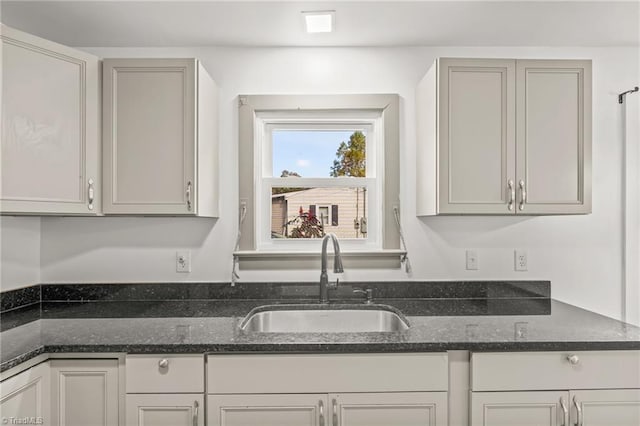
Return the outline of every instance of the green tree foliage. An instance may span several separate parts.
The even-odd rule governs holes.
[[[356,131],[351,135],[348,143],[342,141],[336,153],[336,157],[331,168],[330,176],[335,177],[343,176],[358,177],[366,177],[366,159],[365,155],[366,149],[366,139],[364,134],[360,131]]]

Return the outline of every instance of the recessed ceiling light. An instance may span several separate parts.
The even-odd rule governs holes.
[[[306,29],[307,33],[323,33],[332,32],[333,30],[335,14],[335,11],[331,10],[327,10],[323,11],[312,11],[302,12],[305,20]]]

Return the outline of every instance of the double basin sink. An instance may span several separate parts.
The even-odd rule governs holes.
[[[245,332],[268,333],[334,333],[385,332],[401,332],[409,329],[409,323],[399,311],[387,305],[350,305],[340,304],[336,305],[317,304],[313,305],[269,305],[256,308],[249,313],[240,324],[240,329]]]

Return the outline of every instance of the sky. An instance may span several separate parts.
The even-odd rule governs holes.
[[[281,130],[273,132],[272,142],[273,154],[273,177],[280,177],[283,170],[295,171],[303,177],[329,177],[337,149],[342,141],[347,142],[353,131],[286,131]]]

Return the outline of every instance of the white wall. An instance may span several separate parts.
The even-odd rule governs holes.
[[[0,217],[0,291],[7,291],[40,283],[40,239],[41,219],[37,217]]]
[[[631,48],[422,48],[174,48],[168,49],[114,48],[85,48],[102,57],[199,57],[220,87],[220,173],[224,178],[221,190],[221,218],[217,220],[190,218],[43,218],[42,223],[41,279],[48,282],[229,281],[231,269],[231,259],[237,228],[237,113],[236,98],[238,94],[354,93],[398,93],[401,97],[401,186],[402,216],[414,272],[410,277],[402,271],[346,271],[344,279],[394,280],[551,279],[553,297],[614,317],[620,318],[622,301],[621,230],[622,223],[621,172],[622,123],[616,93],[638,84],[638,50]],[[499,217],[439,217],[418,219],[415,215],[415,131],[414,88],[436,56],[516,57],[521,58],[593,58],[593,214],[585,216],[517,218]],[[241,272],[242,281],[316,279],[319,271],[264,272]],[[174,273],[175,250],[192,250],[192,273],[187,275]],[[513,272],[513,248],[525,249],[528,253],[529,273]],[[465,271],[464,253],[467,248],[478,250],[479,271]],[[638,117],[632,117],[632,125],[638,126]]]

